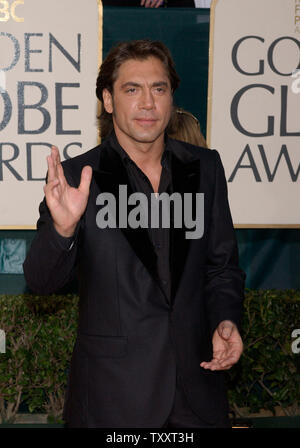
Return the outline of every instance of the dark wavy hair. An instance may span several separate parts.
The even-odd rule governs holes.
[[[113,126],[112,115],[106,112],[103,103],[102,93],[105,88],[113,95],[113,86],[118,76],[118,68],[125,62],[132,59],[137,60],[144,60],[150,57],[156,57],[162,62],[166,69],[171,84],[172,94],[179,87],[180,79],[175,69],[175,65],[169,50],[162,42],[149,40],[137,40],[126,42],[121,42],[111,49],[101,65],[96,82],[96,94],[101,103],[101,111],[99,117],[99,128],[101,140],[105,138],[111,133]]]

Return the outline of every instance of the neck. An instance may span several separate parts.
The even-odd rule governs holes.
[[[157,139],[153,142],[143,142],[135,141],[129,138],[125,135],[119,133],[117,129],[115,129],[116,136],[119,143],[129,156],[143,171],[147,168],[159,166],[164,149],[164,133]]]

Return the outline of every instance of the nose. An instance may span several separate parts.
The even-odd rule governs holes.
[[[145,88],[147,89],[143,89],[140,99],[140,108],[143,109],[150,110],[154,108],[155,106],[155,104],[153,94],[151,91],[151,89]]]

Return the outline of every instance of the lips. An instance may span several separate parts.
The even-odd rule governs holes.
[[[149,125],[154,124],[157,120],[158,119],[150,118],[136,118],[135,121],[136,121],[140,124],[145,125]]]

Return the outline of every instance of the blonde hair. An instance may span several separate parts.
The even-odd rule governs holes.
[[[200,124],[197,118],[191,113],[181,108],[174,108],[172,114],[170,121],[166,130],[168,135],[172,138],[186,142],[194,145],[203,147],[207,148],[206,142],[201,130]]]

